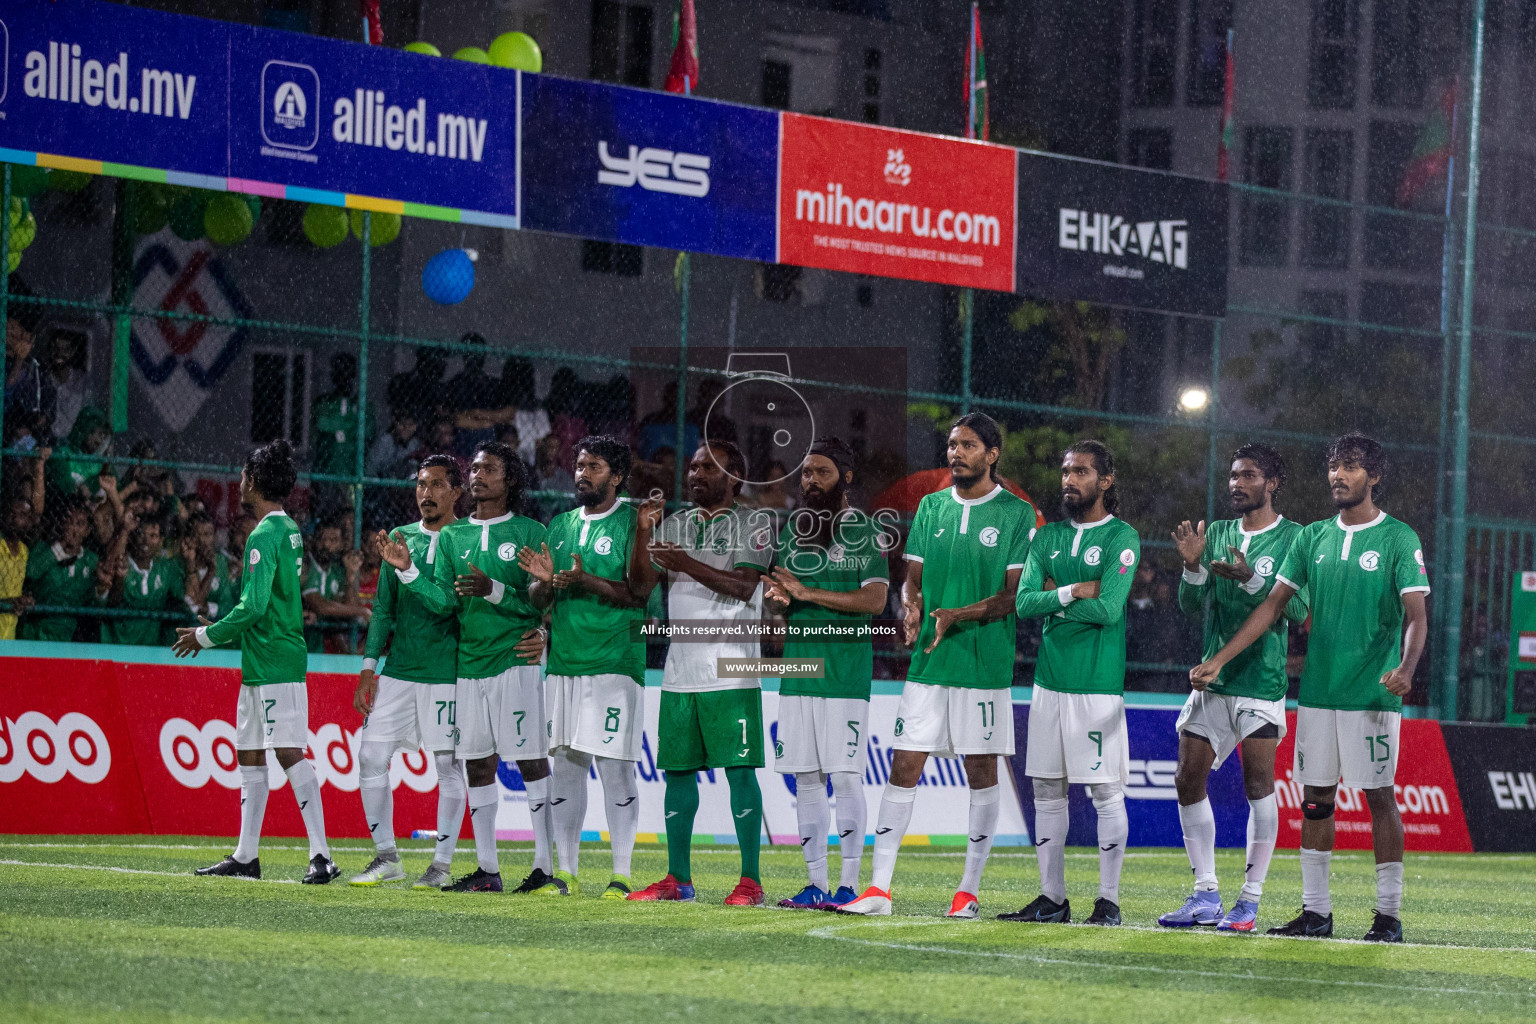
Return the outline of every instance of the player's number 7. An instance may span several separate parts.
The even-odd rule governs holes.
[[[743,718],[738,720],[742,730],[742,744],[745,746],[749,744],[747,732],[748,728],[748,723],[747,719]]]

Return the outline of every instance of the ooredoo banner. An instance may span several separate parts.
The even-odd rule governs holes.
[[[789,113],[781,115],[778,245],[778,261],[804,266],[1005,291],[1014,290],[1015,150],[1002,146]]]

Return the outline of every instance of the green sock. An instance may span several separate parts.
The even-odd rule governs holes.
[[[699,803],[699,793],[696,772],[678,772],[666,771],[665,776],[666,786],[664,804],[668,850],[668,871],[679,884],[691,882],[691,845],[692,831]]]
[[[734,767],[726,770],[731,796],[731,805],[741,856],[741,876],[759,882],[759,857],[763,808],[761,791],[753,767]]]

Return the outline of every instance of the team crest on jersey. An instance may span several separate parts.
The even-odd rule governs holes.
[[[1102,548],[1096,545],[1089,548],[1084,554],[1083,559],[1086,564],[1092,566],[1096,566],[1100,564],[1102,557]]]
[[[259,550],[253,548],[250,553],[250,557],[249,561],[251,566],[253,568],[260,562],[260,554]]]
[[[1359,566],[1366,571],[1375,571],[1379,565],[1379,553],[1373,550],[1365,552],[1359,557]]]
[[[1414,553],[1414,558],[1416,562],[1420,567],[1424,567],[1425,561],[1422,549],[1416,549]]]
[[[999,532],[997,528],[989,526],[980,531],[979,540],[982,545],[990,548],[998,546]]]
[[[596,540],[594,546],[594,551],[600,555],[607,555],[611,553],[612,549],[612,537],[604,536]]]
[[[904,730],[904,720],[899,717],[895,720],[894,733],[897,736],[903,735]]]
[[[827,549],[827,556],[829,561],[833,563],[841,562],[846,555],[846,551],[842,544],[835,542]]]
[[[1257,560],[1254,566],[1254,570],[1260,577],[1267,577],[1273,574],[1275,567],[1274,559],[1270,556],[1263,556]]]
[[[502,561],[507,562],[513,561],[516,556],[516,545],[511,542],[505,542],[498,547],[497,552],[498,556]]]
[[[716,537],[712,544],[712,549],[715,554],[724,554],[727,549],[727,540],[723,537]]]
[[[1121,552],[1119,558],[1122,565],[1127,568],[1134,564],[1136,559],[1135,553],[1128,549]]]

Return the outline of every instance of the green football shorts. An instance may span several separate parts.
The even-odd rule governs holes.
[[[753,688],[694,692],[662,691],[659,711],[657,767],[667,771],[696,771],[710,768],[761,767],[765,765],[763,735],[761,689]]]

